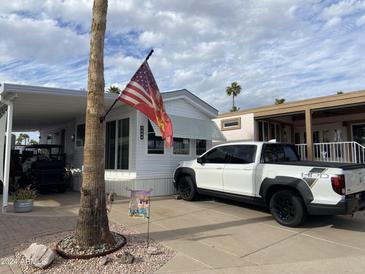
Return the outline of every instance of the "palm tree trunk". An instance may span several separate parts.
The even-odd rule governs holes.
[[[86,116],[85,145],[84,148],[84,161],[83,180],[81,190],[81,197],[79,215],[76,230],[76,238],[79,245],[85,247],[99,244],[110,238],[110,234],[106,206],[104,170],[104,125],[99,121],[104,111],[104,66],[103,62],[104,40],[106,25],[106,21],[108,2],[107,0],[94,0],[91,33],[89,62],[88,75],[88,90]]]
[[[232,109],[236,108],[235,107],[235,96],[236,95],[232,94],[233,101],[233,105]]]

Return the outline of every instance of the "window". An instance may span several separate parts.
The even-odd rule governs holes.
[[[221,129],[224,130],[229,130],[240,129],[241,127],[241,118],[239,117],[237,118],[236,118],[224,120],[221,121]]]
[[[202,161],[205,163],[225,163],[226,161],[227,154],[227,150],[225,146],[221,146],[223,147],[217,147],[213,149],[208,152],[202,157]]]
[[[184,155],[189,155],[190,151],[190,140],[185,138],[174,138],[173,141],[173,154]]]
[[[84,146],[85,136],[85,124],[79,124],[81,125],[77,125],[76,136],[76,145],[77,147],[81,147]]]
[[[125,119],[123,119],[118,121],[118,153],[117,168],[127,170],[129,167],[129,118]]]
[[[272,144],[265,144],[263,148],[262,159],[263,162],[268,163],[276,162],[295,161],[299,161],[300,159],[296,151],[294,146],[290,145]]]
[[[111,121],[106,123],[106,130],[105,153],[105,169],[118,169],[127,170],[129,167],[129,118],[125,118],[117,121]]]
[[[111,121],[106,123],[106,141],[105,150],[106,148],[105,155],[105,168],[108,169],[115,169],[115,164],[116,134],[116,121]]]
[[[284,138],[281,133],[283,127],[281,124],[277,123],[270,122],[264,121],[259,121],[258,124],[259,141],[267,141],[271,139],[275,139],[280,142],[281,140],[282,142]]]
[[[255,162],[256,150],[257,146],[255,145],[234,145],[225,147],[228,149],[227,154],[228,155],[227,159],[227,163],[232,164],[247,164]]]
[[[206,151],[207,145],[206,140],[196,140],[196,155],[201,155]]]
[[[161,136],[156,136],[150,121],[148,121],[148,154],[164,154],[164,142]]]

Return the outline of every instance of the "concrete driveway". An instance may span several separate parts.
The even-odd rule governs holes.
[[[345,216],[310,218],[308,223],[303,227],[295,229],[283,227],[276,223],[268,212],[260,208],[233,203],[223,200],[206,199],[193,202],[186,202],[182,200],[176,200],[171,197],[154,198],[151,204],[151,237],[176,250],[177,254],[172,260],[159,270],[159,273],[304,273],[365,273],[365,213],[357,213],[354,218]],[[15,214],[0,215],[0,223],[10,219],[15,223],[14,218],[18,218],[20,223],[26,218],[28,222],[34,218],[39,222],[43,221],[52,224],[44,227],[46,233],[58,232],[64,226],[65,230],[72,229],[72,224],[76,219],[79,198],[78,194],[70,193],[63,195],[55,195],[43,196],[36,204],[35,210],[25,218]],[[131,219],[127,218],[128,199],[120,199],[114,204],[109,217],[111,222],[124,224],[142,234],[146,233],[147,225],[145,221],[140,219]],[[7,224],[7,238],[16,238],[15,234],[19,235],[20,231],[15,227],[10,232]],[[37,235],[43,234],[38,225]],[[8,249],[13,245],[8,241],[7,245]]]
[[[154,200],[151,205],[151,237],[178,251],[177,256],[161,269],[160,273],[186,272],[211,273],[339,273],[365,273],[365,213],[357,213],[354,218],[343,216],[310,218],[308,223],[303,227],[295,229],[284,227],[276,223],[268,212],[260,208],[233,203],[223,200],[202,200],[194,202],[170,199]],[[124,216],[127,209],[127,204],[118,204],[111,214],[111,221],[123,223],[142,233],[146,232],[146,224],[140,221],[128,219]]]

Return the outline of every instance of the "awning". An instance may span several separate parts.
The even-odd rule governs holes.
[[[190,118],[178,116],[170,115],[169,116],[172,121],[173,125],[173,133],[174,137],[194,139],[211,140],[215,140],[224,141],[226,140],[224,136],[213,121]],[[153,123],[151,123],[154,130],[157,136],[161,136],[160,130],[159,130],[158,126]]]

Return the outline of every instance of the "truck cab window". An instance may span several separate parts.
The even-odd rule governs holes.
[[[258,147],[255,145],[234,145],[226,147],[229,148],[228,153],[227,163],[232,164],[247,164],[255,162],[256,148]]]
[[[296,152],[294,147],[292,145],[274,144],[264,144],[261,161],[265,163],[281,162],[292,161],[299,161],[300,159]]]

